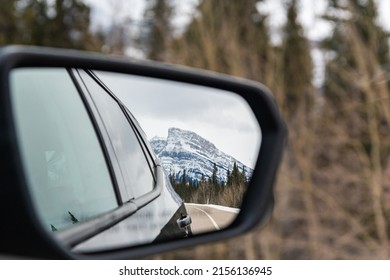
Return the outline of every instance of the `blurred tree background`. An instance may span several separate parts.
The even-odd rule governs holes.
[[[375,0],[328,0],[328,10],[322,17],[333,26],[332,35],[320,42],[311,42],[298,19],[300,0],[285,0],[286,23],[282,30],[280,43],[273,43],[267,14],[259,10],[258,0],[200,1],[187,27],[181,32],[176,32],[172,23],[175,12],[175,2],[167,0],[148,0],[143,21],[135,25],[125,21],[113,24],[107,29],[92,29],[90,20],[91,7],[81,0],[6,0],[0,11],[0,44],[27,44],[82,49],[122,55],[128,53],[129,48],[139,49],[145,58],[202,68],[255,80],[265,84],[271,89],[289,128],[289,138],[275,188],[275,208],[272,220],[264,227],[242,237],[156,256],[153,258],[215,259],[390,259],[390,181],[390,117],[389,96],[390,76],[389,35],[378,23],[378,8]],[[325,60],[325,79],[320,86],[313,84],[313,68],[312,53],[314,49],[321,51]]]
[[[17,0],[13,1],[4,1],[0,14],[0,45],[11,44],[20,44],[68,48],[99,51],[103,44],[103,38],[97,34],[93,34],[90,30],[90,15],[91,11],[90,7],[80,0],[56,0],[52,1],[44,0]]]
[[[239,238],[157,256],[158,258],[239,259],[389,259],[390,208],[386,202],[390,197],[390,165],[389,48],[389,35],[378,24],[378,12],[375,0],[329,0],[327,13],[322,16],[333,26],[333,34],[321,42],[311,42],[298,19],[299,0],[285,0],[286,22],[282,30],[280,45],[272,43],[268,17],[257,8],[258,1],[252,0],[234,1],[205,1],[200,1],[196,14],[182,36],[171,35],[169,51],[164,48],[164,55],[161,60],[217,71],[259,81],[267,85],[272,91],[289,126],[289,139],[277,181],[275,192],[276,204],[272,220],[263,228]],[[321,86],[313,86],[313,49],[321,50],[325,58],[325,79]]]

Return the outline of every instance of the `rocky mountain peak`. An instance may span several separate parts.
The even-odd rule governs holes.
[[[180,179],[184,170],[190,179],[199,181],[203,175],[207,178],[212,176],[213,168],[215,163],[218,170],[217,176],[219,181],[225,181],[228,170],[232,171],[235,162],[241,172],[244,168],[248,177],[251,177],[253,170],[231,156],[221,151],[211,142],[194,132],[177,128],[169,128],[167,138],[157,137],[153,137],[150,141],[151,146],[156,154],[161,160],[163,166],[167,174],[175,174],[176,178]]]

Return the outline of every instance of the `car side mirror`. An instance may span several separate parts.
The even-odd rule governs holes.
[[[84,52],[31,47],[6,47],[0,50],[0,186],[0,210],[3,214],[0,236],[0,253],[38,258],[116,259],[121,258],[137,258],[152,254],[232,237],[245,232],[268,219],[273,205],[272,185],[282,153],[286,129],[269,91],[261,84],[215,73],[148,61],[136,62]]]

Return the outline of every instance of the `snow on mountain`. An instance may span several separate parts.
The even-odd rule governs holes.
[[[150,140],[151,146],[155,153],[161,160],[163,166],[167,174],[176,174],[176,178],[180,179],[185,169],[188,177],[194,180],[200,181],[202,174],[207,178],[211,178],[213,171],[214,162],[218,168],[217,176],[219,181],[226,181],[227,173],[228,170],[232,171],[235,162],[241,172],[244,168],[248,179],[252,176],[253,170],[231,156],[226,154],[218,149],[214,144],[193,132],[176,128],[169,128],[167,138],[155,137]]]
[[[166,143],[167,139],[162,137],[156,137],[158,136],[154,137],[150,140],[150,143],[154,152],[156,155],[160,153],[164,148],[166,145]]]

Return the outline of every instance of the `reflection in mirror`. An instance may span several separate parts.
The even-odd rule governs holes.
[[[243,195],[250,180],[257,157],[261,139],[261,132],[258,124],[248,104],[239,96],[226,91],[176,82],[110,73],[96,73],[133,114],[146,134],[155,155],[160,159],[171,184],[184,201],[187,209],[192,219],[192,232],[196,233],[224,228],[232,222],[239,211]]]
[[[181,238],[225,228],[233,221],[239,212],[242,199],[253,172],[261,142],[261,130],[248,104],[238,95],[222,90],[195,85],[138,76],[107,72],[79,70],[29,68],[13,70],[11,74],[11,86],[15,119],[24,170],[37,211],[44,227],[66,246],[77,252],[88,253]]]

